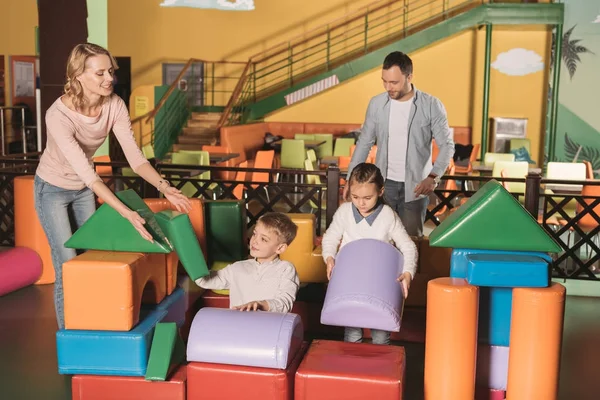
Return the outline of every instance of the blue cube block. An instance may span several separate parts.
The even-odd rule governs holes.
[[[164,319],[168,311],[157,309],[145,315],[143,311],[140,317],[141,322],[130,331],[64,330],[58,331],[56,335],[57,341],[57,350],[59,373],[64,374],[114,375],[119,376],[145,376],[150,349],[156,324]]]
[[[173,292],[157,305],[154,305],[155,309],[167,311],[167,316],[160,322],[174,322],[180,328],[185,322],[187,308],[185,292],[181,287],[177,287]]]
[[[468,271],[468,263],[467,256],[477,254],[486,255],[484,254],[510,255],[518,255],[538,257],[543,259],[550,263],[552,262],[551,257],[544,253],[536,252],[516,252],[506,251],[490,250],[468,249],[454,249],[451,256],[450,277],[461,278],[467,279]]]
[[[542,258],[537,256],[516,254],[471,254],[467,256],[467,281],[472,285],[492,287],[548,287],[550,282],[550,267],[549,262]]]

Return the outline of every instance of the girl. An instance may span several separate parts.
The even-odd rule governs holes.
[[[335,264],[335,256],[339,248],[352,241],[360,239],[376,239],[388,242],[393,241],[404,257],[404,271],[397,279],[403,286],[405,299],[408,294],[408,290],[416,269],[417,253],[416,247],[404,228],[398,215],[388,206],[383,203],[384,180],[378,167],[373,164],[361,163],[354,168],[347,182],[351,199],[350,203],[346,202],[339,207],[335,214],[331,224],[323,236],[322,245],[322,254],[327,266],[327,275],[329,280]],[[348,342],[362,342],[362,328],[346,327],[345,331],[344,340]],[[371,329],[374,344],[390,344],[390,332]]]

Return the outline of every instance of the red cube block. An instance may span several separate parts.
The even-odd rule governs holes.
[[[200,308],[204,307],[221,308],[230,308],[230,302],[229,304],[230,299],[228,295],[217,294],[211,290],[208,290],[201,295]]]
[[[166,399],[173,400],[186,400],[186,366],[179,366],[169,380],[163,382],[159,381],[147,381],[142,377],[110,376],[88,375],[76,375],[72,377],[72,400],[162,400]]]
[[[403,394],[405,371],[405,352],[404,347],[320,340],[313,341],[296,374],[295,385],[295,400],[380,399],[403,399]]]
[[[294,377],[297,369],[309,345],[304,343],[286,370],[210,363],[192,362],[188,364],[187,399],[192,400],[218,399],[223,400],[294,400]]]

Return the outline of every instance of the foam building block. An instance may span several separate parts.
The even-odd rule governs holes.
[[[163,233],[149,208],[144,209],[140,207],[139,209],[145,215],[141,216],[146,220],[145,228],[153,235],[154,241],[150,242],[142,238],[130,222],[119,214],[107,204],[103,204],[96,211],[65,243],[65,247],[81,249],[133,252],[156,253],[170,253],[173,249],[166,241]],[[127,205],[132,202],[132,190],[115,193],[117,197]]]
[[[140,253],[96,251],[91,250],[79,255],[63,264],[63,275],[65,322],[66,329],[104,330],[117,330],[128,331],[138,323],[141,303],[158,304],[166,295],[165,266],[161,263],[155,262],[144,254]]]
[[[163,400],[167,399],[172,400],[186,400],[186,383],[187,377],[186,366],[180,366],[167,381],[160,382],[156,381],[152,382],[140,377],[108,376],[94,375],[75,375],[72,379],[72,400]]]
[[[175,323],[157,323],[154,334],[145,377],[146,380],[159,381],[165,381],[171,367],[180,365],[185,359],[185,346],[179,334]]]
[[[216,201],[205,201],[205,218],[207,235],[208,257],[211,264],[215,261],[230,261],[232,262],[246,259],[248,255],[246,219],[246,206],[244,201],[216,200]]]
[[[192,226],[188,215],[176,211],[166,210],[160,212],[155,215],[158,224],[169,238],[184,268],[193,281],[201,277],[209,274],[207,264]]]
[[[382,241],[371,239],[361,239],[349,243],[343,247],[336,257],[336,266],[333,271],[324,302],[321,317],[321,324],[340,326],[352,326],[398,332],[400,328],[404,301],[402,286],[397,280],[403,269],[403,256],[395,247]],[[368,273],[368,268],[376,268],[378,273]]]
[[[68,330],[59,330],[56,335],[57,346],[58,369],[60,374],[116,375],[121,376],[145,376],[155,326],[167,315],[165,310],[155,310],[146,316],[135,328],[130,331]]]
[[[14,234],[15,246],[20,247],[26,247],[35,251],[42,258],[42,273],[36,284],[47,284],[54,283],[55,279],[55,274],[51,254],[51,250],[45,233],[42,227],[35,209],[34,182],[34,174],[14,177]]]
[[[480,343],[477,350],[476,383],[478,387],[483,387],[495,390],[500,390],[505,391],[507,387],[509,352],[509,347],[501,346],[491,346]]]
[[[196,315],[192,323],[187,345],[187,361],[192,362],[203,362],[280,369],[286,369],[301,345],[303,338],[303,326],[299,316],[289,313],[259,312],[241,312],[237,310],[213,308],[202,308]]]
[[[480,287],[479,310],[479,321],[478,336],[480,342],[496,346],[508,346],[510,341],[511,312],[512,308],[512,288],[484,287]],[[466,279],[468,274],[469,256],[476,255],[490,255],[495,254],[509,257],[514,255],[539,257],[546,261],[550,262],[551,258],[545,254],[537,252],[519,252],[477,249],[453,249],[451,257],[450,277]]]
[[[476,400],[505,400],[506,398],[506,391],[502,390],[487,389],[483,387],[479,387],[481,388],[477,388],[475,399]]]
[[[403,399],[406,360],[404,347],[395,346],[385,346],[362,343],[351,343],[336,341],[314,340],[298,369],[295,381],[295,399],[326,400],[359,399]]]
[[[506,254],[472,254],[466,257],[468,262],[467,281],[471,284],[479,286],[498,287],[548,287],[550,282],[550,266],[549,262],[540,257],[528,255]]]
[[[296,236],[294,240],[288,247],[285,252],[281,254],[281,259],[291,262],[294,266],[299,277],[300,283],[314,283],[327,282],[326,266],[322,256],[322,248],[319,246],[315,246],[315,232],[316,216],[313,214],[289,213],[288,215],[298,228]]]
[[[243,400],[294,400],[294,378],[299,365],[302,360],[308,346],[304,342],[286,369],[279,369],[197,362],[192,362],[187,365],[188,380],[187,385],[187,399],[192,400],[196,399]]]
[[[443,222],[432,231],[429,237],[431,247],[463,248],[517,251],[532,251],[557,253],[561,251],[561,247],[545,231],[520,203],[496,180],[490,180],[455,212],[450,214]]]
[[[35,251],[25,247],[17,247],[6,250],[0,252],[0,296],[33,284],[39,279],[42,274],[42,260]]]
[[[161,253],[146,253],[147,257],[151,260],[150,262],[164,265],[165,267],[166,294],[169,295],[174,291],[177,286],[178,273],[178,269],[179,259],[176,252],[172,252],[167,254]]]
[[[159,304],[153,305],[143,305],[142,308],[149,311],[158,309],[167,311],[167,315],[162,322],[174,322],[180,328],[185,322],[187,309],[187,301],[184,290],[179,286],[171,295],[165,297]]]

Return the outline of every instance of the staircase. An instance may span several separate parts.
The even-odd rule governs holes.
[[[183,129],[172,149],[175,152],[183,150],[201,150],[203,145],[216,145],[219,139],[219,131],[218,124],[222,114],[214,112],[192,112],[187,124]]]

